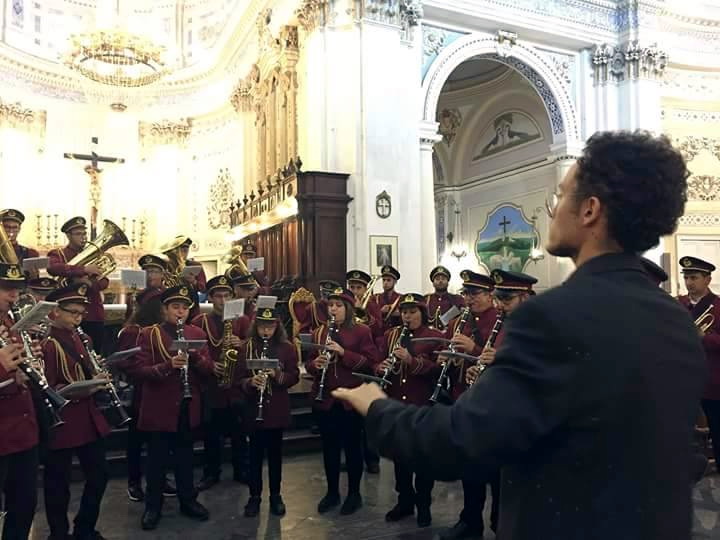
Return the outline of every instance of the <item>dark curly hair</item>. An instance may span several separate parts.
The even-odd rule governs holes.
[[[646,131],[635,131],[599,132],[590,137],[578,162],[576,201],[580,201],[592,196],[597,197],[607,209],[608,233],[626,252],[643,252],[658,244],[660,237],[675,232],[678,220],[682,216],[687,198],[687,180],[689,173],[682,155],[672,145],[669,139],[663,135],[657,137]]]

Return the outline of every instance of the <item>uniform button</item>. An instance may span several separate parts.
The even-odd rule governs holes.
[[[402,383],[406,383],[406,379],[402,379]]]
[[[405,400],[408,398],[406,396],[402,396],[402,399]]]

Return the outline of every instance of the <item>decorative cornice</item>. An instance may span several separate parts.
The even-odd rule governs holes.
[[[660,79],[664,75],[668,62],[668,55],[655,44],[648,46],[641,46],[637,40],[631,40],[623,46],[600,44],[594,47],[591,59],[595,84],[605,84],[609,82],[618,82],[626,80],[634,80],[641,78]]]
[[[40,139],[44,138],[46,128],[47,114],[45,110],[35,110],[25,107],[20,102],[11,103],[7,103],[0,100],[0,127],[8,127],[25,131],[36,134]],[[42,148],[42,142],[39,147]]]
[[[673,142],[676,147],[681,153],[687,162],[691,161],[701,152],[706,150],[710,152],[720,161],[720,139],[707,137],[685,136],[674,138]]]
[[[688,200],[709,201],[715,201],[720,200],[720,177],[708,175],[696,175],[689,178],[687,182],[688,188]]]
[[[192,131],[193,122],[192,118],[176,121],[165,120],[153,122],[139,122],[139,138],[141,147],[146,147],[163,144],[177,144],[183,146],[187,143]]]

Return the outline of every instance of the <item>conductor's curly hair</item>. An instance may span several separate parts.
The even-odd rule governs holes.
[[[654,136],[648,131],[633,131],[599,132],[590,137],[578,161],[577,186],[577,202],[592,196],[597,197],[606,208],[609,235],[627,252],[643,252],[657,245],[660,237],[675,232],[679,218],[683,215],[687,196],[687,180],[689,173],[682,155],[673,147],[666,135]]]

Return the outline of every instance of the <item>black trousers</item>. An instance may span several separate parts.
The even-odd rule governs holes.
[[[715,466],[719,473],[720,471],[720,400],[701,399],[702,408],[707,420],[711,438],[715,460]]]
[[[271,496],[280,494],[281,490],[282,468],[282,451],[283,429],[266,429],[264,430],[257,430],[250,435],[249,453],[250,457],[249,475],[248,482],[250,495],[260,497],[263,488],[262,473],[264,457],[267,453],[269,487]]]
[[[77,455],[85,480],[80,507],[74,519],[74,534],[81,538],[90,535],[95,529],[103,496],[108,480],[108,473],[105,457],[104,443],[102,439],[97,440],[79,447],[59,450],[50,450],[45,460],[44,469],[44,495],[47,520],[52,538],[64,538],[69,532],[69,524],[67,515],[70,496],[70,485],[73,454]]]
[[[347,410],[337,401],[329,411],[323,411],[315,410],[316,419],[320,428],[324,465],[329,494],[339,494],[340,458],[342,449],[345,453],[348,476],[348,494],[359,493],[360,483],[363,471],[363,457],[362,446],[363,420],[356,412]]]
[[[367,434],[365,430],[363,424],[363,453],[364,461],[366,465],[377,464],[379,463],[380,457],[378,453],[368,445]]]
[[[37,476],[39,451],[37,446],[27,450],[0,457],[0,492],[4,497],[4,505],[0,503],[0,509],[8,512],[4,519],[2,533],[2,540],[27,540],[32,525],[37,503]]]
[[[146,493],[145,504],[146,510],[161,511],[163,503],[163,490],[165,482],[167,463],[172,462],[177,490],[177,496],[181,505],[188,503],[196,498],[193,482],[193,436],[189,426],[188,411],[187,405],[182,405],[177,432],[160,432],[154,431],[146,432],[148,437],[148,457],[146,477]]]
[[[137,426],[139,411],[131,411],[132,418],[128,424],[127,441],[126,453],[128,476],[128,485],[141,485],[142,477],[142,450],[148,439],[147,432],[139,431]]]
[[[83,321],[80,326],[86,334],[92,339],[94,351],[98,354],[102,354],[102,350],[104,338],[105,326],[103,321]]]
[[[431,503],[431,494],[434,484],[434,479],[423,472],[417,472],[398,461],[394,461],[395,481],[395,489],[398,494],[398,503],[409,506],[417,505],[419,507],[429,507]],[[413,474],[414,476],[414,486],[413,483]]]
[[[500,469],[468,477],[462,479],[464,502],[464,507],[460,515],[460,519],[474,528],[481,530],[484,528],[483,519],[483,514],[487,493],[487,484],[490,484],[492,497],[490,518],[491,522],[491,528],[497,529],[499,515],[500,485]]]
[[[209,418],[204,427],[204,476],[219,477],[221,473],[222,455],[225,437],[229,437],[231,441],[231,457],[234,473],[240,474],[246,466],[248,449],[247,438],[240,421],[238,412],[233,407],[215,408],[209,410]]]

